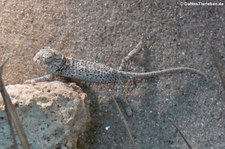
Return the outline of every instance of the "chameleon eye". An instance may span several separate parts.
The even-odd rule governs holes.
[[[53,61],[54,57],[55,56],[51,54],[47,54],[49,55],[46,55],[45,60],[46,58],[46,62],[50,62]]]

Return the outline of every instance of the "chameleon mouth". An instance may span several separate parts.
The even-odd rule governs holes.
[[[33,59],[34,62],[40,63],[40,59],[39,61],[38,58],[35,56]]]
[[[39,64],[42,64],[44,62],[39,58],[41,57],[35,56],[33,59],[33,61]]]

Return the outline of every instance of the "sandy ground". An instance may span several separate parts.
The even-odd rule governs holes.
[[[188,147],[176,129],[170,122],[169,119],[180,129],[192,147],[198,149],[225,148],[225,124],[224,120],[225,110],[224,89],[222,83],[225,60],[225,19],[225,6],[182,6],[180,2],[169,1],[137,0],[125,0],[121,2],[116,0],[52,1],[24,1],[18,2],[14,0],[0,2],[0,20],[1,24],[0,45],[0,60],[10,58],[5,70],[4,79],[7,84],[23,83],[24,80],[40,76],[47,73],[42,67],[32,62],[32,57],[42,47],[49,46],[58,50],[68,56],[103,63],[117,69],[121,60],[142,38],[144,39],[143,50],[135,56],[127,67],[127,71],[144,72],[180,66],[196,68],[206,73],[209,78],[208,83],[195,74],[186,73],[161,76],[146,80],[137,80],[135,85],[131,82],[124,84],[124,94],[123,98],[127,98],[134,111],[133,117],[126,117],[137,147],[141,149],[168,149],[173,148],[184,149]],[[87,149],[128,149],[132,146],[112,100],[115,95],[115,85],[97,85],[88,83],[82,86],[83,90],[88,94],[91,102],[92,126],[88,133],[88,137],[84,144]],[[221,64],[218,66],[210,51],[217,52],[217,60]]]

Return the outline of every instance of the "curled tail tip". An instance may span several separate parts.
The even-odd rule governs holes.
[[[209,81],[209,77],[206,75],[207,74],[197,69],[193,68],[184,67],[184,69],[187,69],[199,75],[203,78],[204,78],[204,81],[208,82]]]
[[[204,81],[208,83],[209,81],[209,77],[203,72],[198,70],[197,74],[201,75],[201,76],[204,80]]]

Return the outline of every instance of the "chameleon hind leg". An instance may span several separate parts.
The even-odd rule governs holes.
[[[128,116],[131,116],[132,114],[133,113],[131,108],[126,98],[119,98],[122,97],[123,93],[123,90],[122,83],[118,83],[116,86],[117,90],[116,91],[116,97],[117,99],[121,99],[122,100],[118,100],[122,102],[123,107],[125,111]],[[142,45],[142,41],[140,41],[133,50],[129,52],[127,56],[122,59],[120,66],[118,70],[120,71],[124,71],[128,61],[130,61],[132,57],[136,55],[141,49]]]

